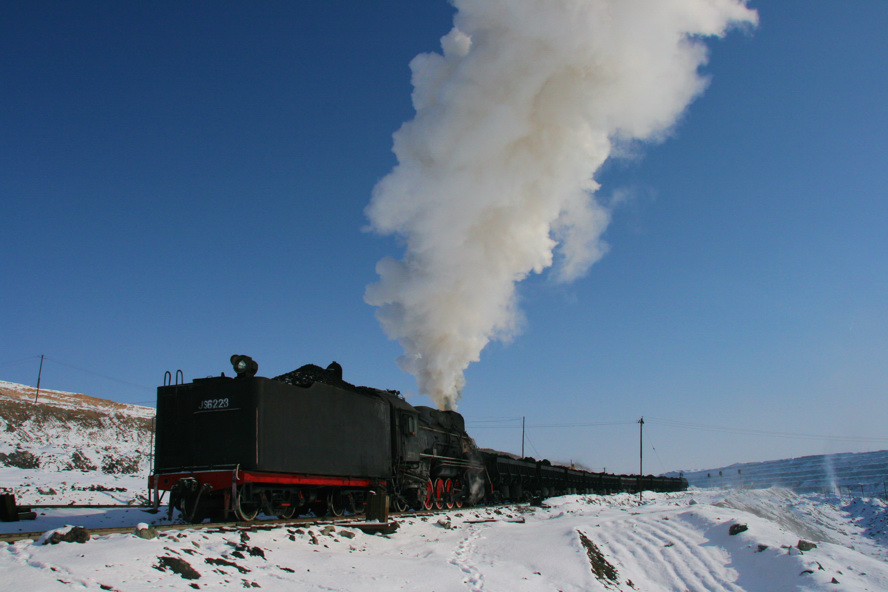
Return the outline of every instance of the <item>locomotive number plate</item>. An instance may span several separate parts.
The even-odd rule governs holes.
[[[200,402],[198,406],[198,411],[220,410],[229,408],[230,402],[229,398],[216,398],[214,399],[205,399]]]

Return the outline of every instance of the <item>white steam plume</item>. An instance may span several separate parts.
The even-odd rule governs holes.
[[[376,187],[366,212],[375,232],[402,236],[407,250],[402,261],[386,258],[376,265],[380,281],[368,287],[365,296],[389,336],[399,340],[405,351],[399,366],[417,377],[420,392],[429,395],[440,409],[455,409],[464,381],[463,372],[491,339],[508,340],[520,328],[515,283],[556,263],[557,279],[568,282],[583,274],[607,249],[601,238],[611,215],[595,198],[594,172],[609,158],[613,141],[659,140],[707,84],[697,71],[708,59],[702,37],[723,35],[732,25],[756,23],[757,15],[740,0],[451,0],[457,10],[452,31],[441,39],[443,54],[420,54],[411,63],[415,116],[393,135],[398,164]]]

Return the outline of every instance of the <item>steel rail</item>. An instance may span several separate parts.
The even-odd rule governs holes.
[[[277,519],[190,524],[148,525],[160,532],[191,530],[208,531],[268,530],[279,527],[294,526],[338,524],[340,525],[353,524],[367,518],[364,514],[355,514],[345,517],[306,517],[286,519]],[[452,512],[464,511],[476,509],[485,509],[527,505],[523,503],[511,504],[476,505],[450,509],[397,512],[390,512],[390,517],[415,517],[430,516]],[[0,533],[0,542],[5,542],[11,544],[17,541],[31,539],[36,541],[46,532],[54,531],[59,529],[49,529],[45,531],[9,533]],[[136,525],[118,527],[88,528],[91,537],[112,534],[121,534],[134,533]]]

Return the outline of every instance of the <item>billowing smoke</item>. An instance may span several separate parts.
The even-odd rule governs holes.
[[[660,140],[707,83],[697,70],[708,60],[703,37],[723,35],[731,26],[755,24],[758,16],[740,0],[451,0],[457,10],[453,29],[441,39],[442,53],[420,54],[411,63],[415,117],[394,133],[395,168],[376,185],[367,213],[373,231],[404,239],[404,260],[382,259],[377,266],[380,281],[368,287],[365,297],[388,334],[405,348],[398,365],[416,376],[421,392],[430,396],[440,409],[455,409],[464,383],[463,372],[491,340],[509,340],[522,325],[516,295],[516,282],[552,266],[557,281],[571,281],[584,273],[607,249],[602,240],[611,212],[595,196],[594,174],[617,146],[640,140]]]

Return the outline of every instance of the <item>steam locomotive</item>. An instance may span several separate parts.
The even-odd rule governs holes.
[[[256,376],[258,364],[247,356],[236,355],[231,358],[236,377],[208,377],[185,384],[180,371],[174,381],[168,372],[163,386],[158,387],[154,469],[149,478],[149,493],[156,507],[169,491],[169,512],[178,509],[186,520],[197,523],[207,518],[253,520],[259,512],[284,518],[311,511],[339,516],[346,512],[360,512],[372,494],[387,494],[395,510],[461,507],[465,504],[521,500],[570,493],[606,493],[643,490],[672,491],[687,489],[686,479],[648,476],[643,477],[589,472],[478,448],[466,431],[461,414],[408,404],[398,392],[352,385],[342,379],[342,368],[335,361],[325,369],[311,364],[272,379]]]

